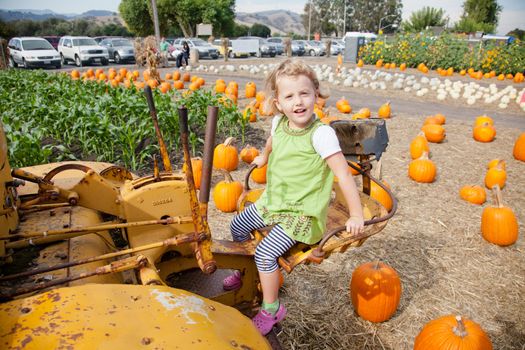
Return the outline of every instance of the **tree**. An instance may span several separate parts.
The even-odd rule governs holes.
[[[119,5],[119,12],[124,21],[131,32],[138,36],[146,36],[151,35],[154,31],[152,18],[150,14],[148,5],[149,1],[147,0],[122,0]]]
[[[395,29],[393,24],[401,24],[402,5],[401,0],[377,0],[373,1],[367,0],[312,0],[307,2],[304,8],[304,12],[301,16],[303,25],[308,29],[308,23],[310,16],[310,5],[312,6],[311,13],[311,33],[319,32],[325,35],[330,35],[334,33],[338,36],[340,32],[344,33],[348,30],[368,32],[375,32],[379,30],[379,22],[381,22],[381,27],[385,27],[385,32],[391,32]]]
[[[481,31],[487,33],[494,32],[497,26],[499,14],[503,8],[497,3],[497,0],[465,0],[463,7],[464,10],[459,22],[455,23],[455,31],[470,33]]]
[[[250,30],[250,27],[248,26],[247,25],[234,23],[234,25],[233,30],[231,34],[224,34],[234,37],[247,36]]]
[[[494,25],[496,27],[498,23],[498,18],[502,8],[497,2],[497,0],[465,0],[463,7],[464,11],[462,17],[471,19],[479,23],[486,23]]]
[[[509,36],[513,36],[520,40],[525,40],[525,30],[521,30],[521,29],[516,28],[508,33],[506,34]]]
[[[257,23],[254,23],[250,29],[250,31],[251,35],[265,38],[270,36],[271,34],[271,29],[265,25]]]
[[[403,30],[411,32],[419,32],[426,29],[427,27],[436,26],[445,26],[448,20],[443,9],[439,9],[431,7],[424,7],[417,11],[412,12],[408,21],[403,22],[402,26]]]

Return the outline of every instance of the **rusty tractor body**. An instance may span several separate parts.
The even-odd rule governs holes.
[[[8,161],[6,136],[0,127],[0,270],[0,348],[45,349],[49,348],[102,349],[140,348],[147,345],[153,348],[210,349],[264,349],[277,348],[276,342],[261,336],[248,318],[260,301],[259,280],[253,257],[257,241],[265,235],[263,231],[253,233],[256,239],[243,243],[213,239],[207,221],[207,212],[217,110],[216,106],[209,108],[201,189],[197,192],[193,180],[187,136],[187,110],[179,109],[186,173],[173,171],[157,124],[150,90],[146,95],[159,140],[163,170],[156,164],[152,175],[138,177],[121,167],[99,162],[68,162],[42,165],[20,169],[11,169]],[[333,252],[343,252],[350,247],[360,245],[371,235],[380,232],[395,209],[389,212],[365,193],[362,198],[370,225],[363,235],[356,237],[343,232],[347,213],[341,193],[335,184],[335,195],[329,214],[329,231],[321,243],[311,246],[297,245],[278,261],[285,271],[291,272],[297,264],[312,262],[319,263]],[[221,280],[234,270],[241,270],[243,286],[237,291],[223,291]],[[239,204],[240,210],[258,197],[261,190],[250,190],[246,176],[245,192]],[[370,156],[361,149],[348,152],[348,157],[356,156],[366,164]],[[359,130],[375,130],[379,127],[362,126]],[[369,132],[358,141],[376,137]],[[368,178],[369,172],[364,165],[363,179]]]

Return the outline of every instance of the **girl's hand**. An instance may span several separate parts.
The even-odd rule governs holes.
[[[363,217],[351,216],[346,222],[345,227],[346,225],[346,231],[352,233],[352,235],[356,235],[364,232],[364,221]]]
[[[264,166],[267,162],[267,157],[264,155],[259,155],[255,157],[251,164],[256,164],[258,169]]]

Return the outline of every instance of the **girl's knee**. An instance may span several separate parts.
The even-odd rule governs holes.
[[[266,273],[270,273],[278,269],[277,259],[280,257],[269,253],[260,248],[260,244],[256,247],[254,259],[258,270],[260,272]]]

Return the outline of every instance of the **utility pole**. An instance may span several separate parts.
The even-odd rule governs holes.
[[[346,0],[343,0],[344,2],[343,20],[343,38],[346,34],[346,6],[347,8]]]
[[[309,13],[308,30],[308,37],[307,35],[308,41],[310,40],[311,24],[311,18],[312,4],[312,0],[309,0]]]
[[[160,43],[160,33],[158,17],[156,2],[156,0],[151,0],[152,9],[153,15],[154,28],[156,41],[158,46]],[[159,47],[156,48],[159,49]]]

